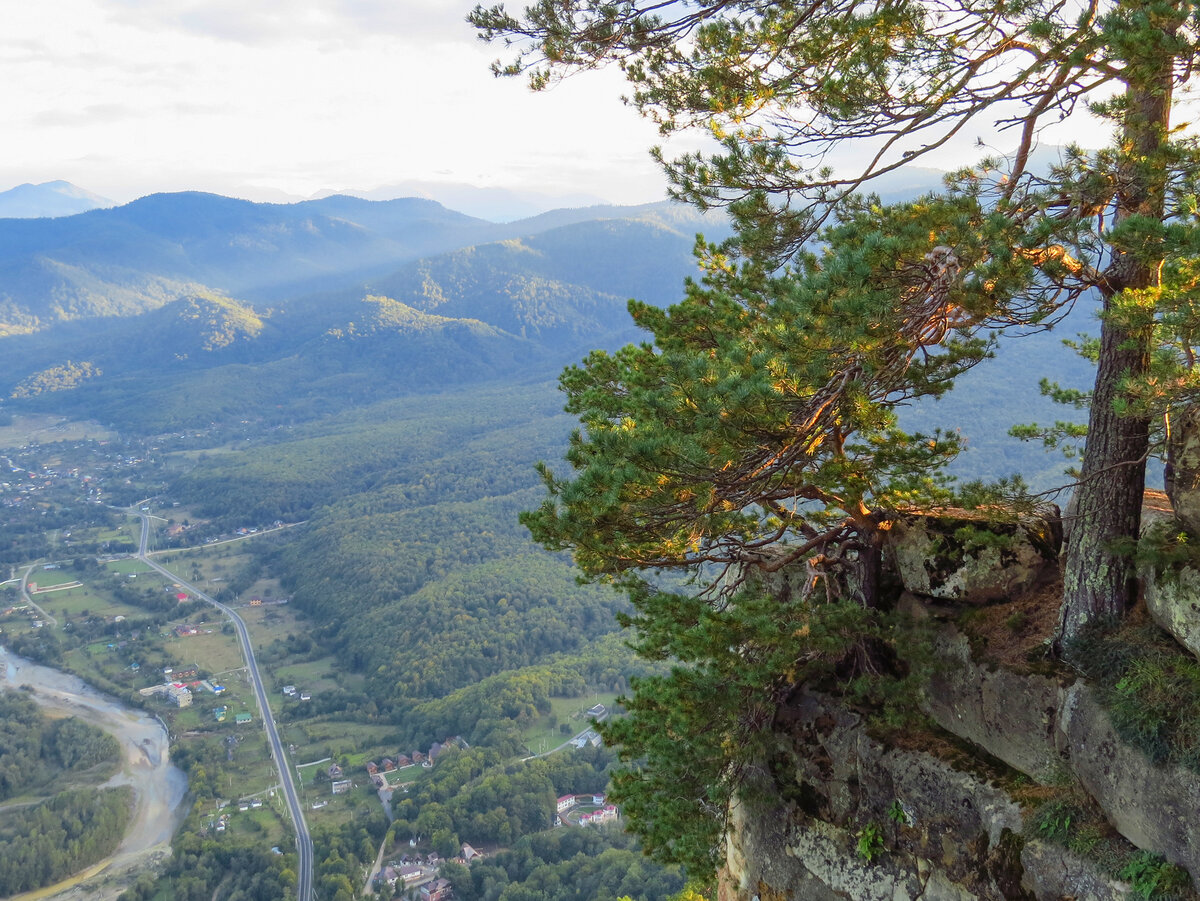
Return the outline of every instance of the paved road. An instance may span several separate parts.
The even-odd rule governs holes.
[[[28,590],[29,577],[35,567],[34,564],[26,567],[21,577],[20,590],[23,601],[36,609],[41,616],[43,620],[51,625],[57,625],[57,620],[49,614],[33,600],[31,595]]]
[[[271,711],[245,623],[235,610],[217,601],[180,577],[152,560],[148,555],[148,545],[150,530],[150,516],[146,513],[138,513],[142,521],[142,531],[138,555],[143,562],[188,590],[196,597],[214,606],[230,618],[236,630],[258,702],[265,729],[295,829],[299,860],[297,888],[299,901],[312,901],[314,866],[312,841],[304,818],[303,811]]]

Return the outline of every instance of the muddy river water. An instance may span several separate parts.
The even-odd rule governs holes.
[[[127,885],[129,876],[169,852],[170,839],[187,813],[187,781],[184,773],[169,763],[167,731],[159,720],[141,711],[132,709],[101,693],[74,676],[37,664],[0,648],[0,689],[7,690],[28,686],[35,701],[50,714],[76,717],[115,735],[122,747],[122,768],[104,787],[128,785],[134,789],[135,810],[125,837],[113,856],[67,881],[44,889],[15,897],[14,901],[33,901],[37,899],[103,899],[116,897]]]

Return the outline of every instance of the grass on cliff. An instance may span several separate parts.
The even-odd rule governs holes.
[[[1041,805],[1035,812],[1026,830],[1026,837],[1040,839],[1063,847],[1094,864],[1109,877],[1128,882],[1133,896],[1151,901],[1194,901],[1198,897],[1186,870],[1149,851],[1138,849],[1116,831],[1092,799],[1075,788],[1060,792],[1059,796]]]
[[[1111,623],[1101,623],[1083,633],[1068,649],[1067,657],[1097,688],[1115,729],[1125,741],[1141,750],[1156,764],[1174,763],[1200,774],[1200,662],[1184,650],[1168,635],[1151,623],[1141,622],[1114,628]]]

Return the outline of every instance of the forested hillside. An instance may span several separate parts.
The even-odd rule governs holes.
[[[0,352],[16,363],[0,372],[1,413],[37,411],[101,421],[148,452],[124,444],[122,454],[152,462],[155,480],[108,482],[106,500],[125,503],[154,493],[165,514],[204,524],[169,540],[201,546],[243,526],[292,525],[240,545],[248,559],[219,589],[235,596],[261,577],[288,596],[304,627],[265,644],[260,662],[284,673],[328,657],[334,670],[306,702],[279,699],[281,721],[311,725],[319,753],[360,764],[379,745],[408,752],[457,735],[468,745],[455,780],[440,763],[430,791],[396,803],[401,819],[423,836],[512,845],[492,863],[454,881],[463,898],[495,898],[504,884],[514,897],[556,898],[546,885],[568,886],[582,898],[620,897],[639,880],[648,899],[678,888],[677,875],[639,862],[625,840],[551,841],[533,835],[554,820],[554,791],[603,789],[608,761],[597,757],[577,780],[564,760],[513,767],[539,743],[549,749],[583,729],[581,702],[570,723],[558,719],[563,699],[626,693],[635,677],[662,674],[666,664],[636,659],[617,627],[629,601],[605,586],[579,584],[570,558],[535,547],[517,517],[545,497],[536,463],[561,461],[575,425],[553,378],[593,347],[612,348],[641,337],[625,308],[629,296],[663,307],[682,297],[684,277],[697,275],[692,250],[700,217],[665,204],[632,210],[566,211],[503,227],[458,217],[432,205],[375,205],[343,198],[287,210],[186,194],[146,199],[88,229],[39,227],[11,250],[12,266],[30,266],[36,249],[53,246],[80,281],[106,270],[88,254],[112,251],[112,265],[131,266],[161,294],[136,294],[129,279],[97,293],[124,300],[110,309],[76,298],[52,326],[38,317],[35,333],[0,338]],[[1012,423],[1063,418],[1065,412],[1034,397],[1039,377],[1086,385],[1088,364],[1045,350],[1092,324],[1081,320],[1036,338],[1008,341],[946,398],[899,411],[918,428],[961,427],[968,449],[958,470],[968,478],[1028,471],[1046,488],[1062,469],[1062,459],[1006,438]],[[322,831],[317,840],[322,898],[346,892],[388,831],[374,797],[369,818]],[[261,860],[248,850],[193,835],[179,845],[195,872],[174,865],[157,889],[145,883],[129,896],[165,898],[185,883],[197,896],[214,892],[223,867]],[[216,774],[227,751],[213,738],[203,765]],[[72,287],[45,282],[40,296],[74,297]],[[370,259],[369,272],[334,270]],[[219,789],[196,776],[207,798]],[[278,888],[287,872],[262,880]]]
[[[596,655],[591,642],[617,629],[613,613],[624,607],[620,596],[603,588],[578,585],[568,559],[533,548],[516,516],[537,501],[535,462],[560,456],[570,425],[552,384],[489,386],[475,391],[400,399],[350,411],[285,433],[277,442],[204,459],[172,486],[178,497],[204,515],[230,521],[309,520],[296,538],[266,554],[298,605],[317,621],[322,643],[367,679],[368,697],[379,714],[426,738],[440,737],[452,725],[474,736],[475,726],[450,707],[440,723],[429,706],[413,721],[408,712],[503,673],[548,664],[561,675],[534,674],[541,699],[568,683],[574,693],[594,684],[625,686],[632,657],[615,645]],[[527,708],[529,685],[492,682],[487,696],[499,719]],[[576,670],[593,678],[564,680],[558,663],[565,656],[576,659]]]

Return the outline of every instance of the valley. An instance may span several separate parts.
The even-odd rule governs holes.
[[[298,228],[297,212],[258,205],[242,220],[240,203],[182,194],[86,214],[89,224],[43,225],[10,246],[11,266],[30,267],[35,254],[59,253],[55,296],[76,298],[54,310],[35,305],[39,288],[7,311],[0,417],[0,562],[10,574],[0,589],[0,638],[12,651],[83,678],[114,697],[161,717],[169,729],[172,761],[187,777],[190,807],[167,861],[123,884],[125,901],[220,896],[297,897],[305,875],[275,762],[284,762],[313,841],[313,898],[339,901],[366,896],[369,871],[398,873],[420,855],[425,875],[446,872],[462,901],[561,897],[526,887],[551,879],[594,886],[588,898],[658,900],[681,890],[684,874],[644,860],[632,838],[611,826],[553,827],[556,798],[605,791],[616,754],[590,742],[590,707],[614,711],[634,679],[664,673],[668,664],[637,659],[616,623],[629,601],[604,585],[580,585],[568,558],[534,546],[516,517],[545,496],[536,464],[561,460],[574,427],[553,377],[589,350],[639,339],[623,307],[629,295],[666,305],[692,270],[694,230],[724,227],[672,206],[564,212],[498,227],[429,208],[332,200],[328,206],[356,216],[357,251],[341,255],[350,231]],[[1026,399],[1008,406],[990,394],[985,367],[1003,379],[1037,380],[1033,339],[1006,346],[977,372],[981,386],[905,414],[929,422],[986,409],[962,470],[967,475],[1061,470],[1041,449],[1014,449],[1002,431],[1040,409]],[[264,695],[258,697],[239,642],[253,646]],[[292,265],[297,253],[322,261],[324,273]],[[465,845],[485,855],[468,866],[455,862]],[[264,700],[272,712],[278,742],[264,734]],[[91,270],[109,286],[88,294]],[[179,243],[173,256],[151,232]],[[203,598],[235,613],[243,628]],[[500,241],[455,246],[482,236]]]

